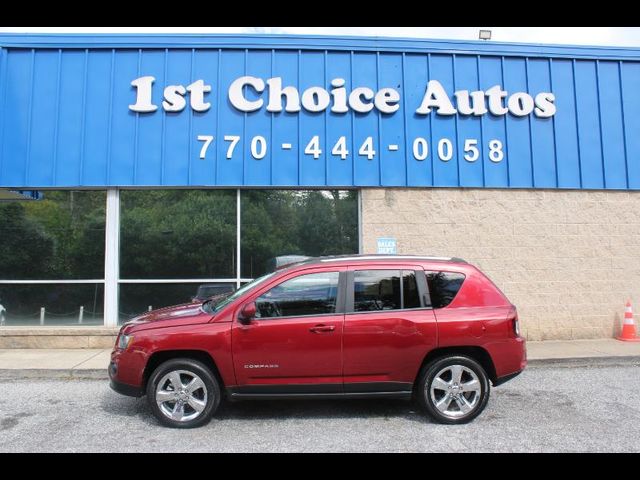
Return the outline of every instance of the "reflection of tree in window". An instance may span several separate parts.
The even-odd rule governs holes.
[[[32,279],[96,279],[103,278],[104,262],[105,211],[106,193],[102,191],[46,191],[43,200],[0,202],[0,279],[7,280]]]
[[[465,278],[464,274],[449,272],[427,272],[427,281],[430,293],[433,308],[441,308],[445,307],[451,303],[460,289]]]
[[[146,190],[142,191],[122,191],[121,196],[120,273],[122,278],[132,279],[171,278],[235,278],[236,244],[236,192],[232,190]]]
[[[0,202],[0,280],[83,280],[104,278],[104,252],[106,191],[61,191],[47,190],[40,201],[14,201]],[[79,322],[79,308],[84,307],[83,323],[102,322],[103,285],[96,284],[44,284],[40,285],[12,284],[0,284],[0,295],[5,312],[7,324],[39,324],[40,308],[45,308],[45,325],[54,324],[60,325]]]
[[[280,255],[300,255],[315,256],[356,253],[358,249],[357,191],[337,191],[252,190],[241,192],[241,225],[242,277],[253,278],[266,272],[269,260]]]

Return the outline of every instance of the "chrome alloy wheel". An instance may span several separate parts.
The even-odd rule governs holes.
[[[169,419],[181,422],[186,422],[197,418],[205,408],[207,404],[207,397],[208,393],[205,384],[201,378],[193,372],[185,370],[175,370],[164,375],[158,383],[155,394],[155,400],[161,412]]]
[[[460,418],[466,416],[475,410],[480,401],[481,395],[481,383],[478,376],[474,371],[467,367],[462,365],[450,365],[440,370],[434,377],[433,380],[425,393],[429,395],[434,406],[445,416],[454,419]]]

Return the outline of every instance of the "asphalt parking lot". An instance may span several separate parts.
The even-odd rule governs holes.
[[[621,366],[567,368],[550,366],[529,368],[517,378],[493,390],[487,409],[471,424],[456,426],[435,425],[412,404],[404,401],[378,400],[248,402],[225,404],[209,424],[198,429],[180,430],[164,428],[157,424],[144,399],[123,397],[110,390],[106,380],[0,380],[0,452],[318,452],[639,452],[640,446],[640,366],[630,364]]]

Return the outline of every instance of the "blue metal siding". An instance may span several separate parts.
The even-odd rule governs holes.
[[[575,86],[573,66],[573,60],[557,59],[550,60],[551,68],[551,80],[552,90],[556,97],[557,110],[563,113],[553,118],[556,165],[558,187],[579,189],[582,185],[579,153],[577,113],[575,97]]]
[[[326,120],[326,142],[327,148],[332,148],[343,135],[345,137],[346,149],[353,156],[353,145],[350,141],[353,121],[350,115],[327,115]],[[329,154],[327,164],[327,185],[353,185],[353,168],[349,157],[344,160],[339,156]],[[351,73],[351,60],[349,52],[327,52],[326,57],[325,85],[329,85],[333,78],[337,78],[348,72],[345,88],[349,91],[351,84],[349,80]],[[274,145],[280,145],[287,135],[285,129],[280,142],[274,142]],[[273,122],[282,127],[283,122],[275,117]],[[295,123],[295,114],[284,114],[291,116]]]
[[[511,115],[506,115],[507,133],[506,142],[508,146],[508,163],[510,187],[534,187],[533,178],[533,170],[531,153],[530,122],[529,116],[523,117],[515,117]],[[527,91],[527,70],[526,59],[520,58],[503,58],[503,65],[504,91]]]
[[[202,37],[33,36],[28,37],[0,35],[0,186],[16,188],[135,186],[367,186],[640,189],[640,52],[636,49],[569,47],[504,44],[319,37],[265,37],[261,44],[254,36]],[[355,113],[267,112],[268,89],[260,95],[245,87],[247,99],[264,98],[264,105],[258,111],[243,113],[231,106],[227,93],[231,82],[245,74],[261,78],[282,77],[284,86],[294,85],[301,95],[306,88],[318,86],[331,91],[330,80],[344,77],[348,94],[354,87],[393,88],[400,94],[399,109],[393,114]],[[416,114],[429,80],[439,81],[455,105],[455,90],[485,90],[497,84],[509,92],[553,92],[557,111],[553,117],[521,116]],[[182,112],[168,113],[162,109],[163,88],[169,85],[188,85],[201,78],[213,89],[204,98],[212,106],[207,112],[194,112],[188,103]],[[153,113],[134,113],[127,106],[136,102],[131,81],[147,74],[155,77],[152,102],[160,107]],[[490,160],[489,141],[500,141],[505,158],[496,163]],[[427,140],[429,154],[420,161],[413,156],[416,138]],[[465,141],[475,142],[480,155],[476,161],[465,161]],[[264,137],[266,151],[262,159],[252,158],[251,144]],[[305,148],[317,134],[321,153],[318,158],[305,153]],[[346,138],[347,159],[331,153],[341,136]],[[200,159],[202,144],[197,135],[214,136],[205,159]],[[450,160],[441,160],[438,146],[450,141],[453,149]],[[241,136],[231,159],[226,158],[230,143],[224,135]],[[370,159],[359,151],[369,136],[376,156]]]
[[[404,151],[406,155],[413,155],[414,142],[416,138],[424,138],[428,143],[429,150],[432,150],[432,125],[431,116],[418,115],[410,106],[419,105],[424,94],[424,79],[429,77],[429,59],[428,55],[405,54],[403,71],[413,72],[413,75],[404,75],[402,84],[403,96],[402,106],[404,113],[403,124],[406,132],[404,144]],[[433,185],[433,159],[432,151],[424,160],[418,160],[411,162],[407,162],[407,186],[413,186],[417,187]]]
[[[640,112],[640,90],[638,87],[640,84],[640,63],[621,63],[621,86],[623,111],[625,144],[626,148],[627,170],[629,188],[636,189],[640,189],[640,117],[637,112]]]
[[[432,160],[434,172],[433,186],[459,186],[459,171],[457,155],[457,147],[454,151],[451,159],[444,161],[439,159],[438,152],[438,146],[442,141],[444,158],[448,157],[452,152],[447,151],[444,140],[451,139],[454,146],[456,144],[457,132],[455,116],[442,117],[435,115],[433,111],[429,114],[432,120],[432,140],[430,144],[431,150],[430,156]],[[454,57],[449,55],[441,55],[430,55],[429,62],[430,79],[438,79],[449,96],[453,95],[454,87]]]
[[[404,138],[406,107],[399,101],[399,109],[393,114],[379,114],[379,140],[378,145],[379,151],[381,184],[385,186],[394,186],[400,184],[407,184],[407,167]],[[388,86],[396,89],[401,92],[401,101],[404,94],[402,83],[403,79],[402,68],[402,54],[379,53],[377,67],[378,77],[377,82],[380,87]],[[387,145],[398,145],[398,150],[389,150]]]
[[[458,153],[457,157],[460,182],[462,187],[484,187],[484,166],[482,160],[485,154],[481,123],[483,117],[469,116],[463,116],[459,118],[456,115],[457,125],[457,136],[454,149]],[[455,90],[479,90],[478,65],[479,59],[475,56],[456,56],[454,60],[454,67],[456,86]],[[464,160],[465,139],[474,139],[478,142],[476,147],[479,152],[478,159],[473,161]],[[470,151],[466,153],[471,159],[474,152]]]
[[[271,184],[285,186],[299,184],[299,170],[298,157],[299,143],[298,114],[283,111],[273,114],[271,125],[273,126],[272,145],[280,146],[284,143],[291,143],[293,147],[289,150],[279,150],[277,155],[273,155],[272,161]],[[283,78],[299,79],[299,53],[292,51],[277,51],[272,53],[273,57],[273,77],[279,76]],[[350,185],[353,177],[350,175],[344,179],[346,185]],[[338,122],[339,117],[331,117],[334,121]]]
[[[597,63],[601,128],[600,132],[602,139],[602,150],[604,164],[605,184],[607,188],[623,189],[627,188],[626,157],[624,145],[623,122],[618,62],[602,61]]]
[[[509,158],[506,141],[506,117],[500,117],[491,115],[481,116],[481,124],[483,153],[482,160],[483,165],[484,185],[487,187],[509,187],[509,172],[508,170]],[[503,69],[501,57],[478,57],[479,83],[479,89],[486,90],[495,85],[503,85]],[[488,139],[501,139],[504,145],[505,159],[499,163],[492,162],[489,157],[489,152],[486,146]]]
[[[556,161],[554,134],[554,117],[549,118],[530,118],[530,132],[532,163],[534,167],[533,172],[533,183],[535,187],[548,188],[553,188],[557,187]],[[534,92],[546,92],[553,91],[550,87],[549,60],[543,59],[527,59],[527,91]]]

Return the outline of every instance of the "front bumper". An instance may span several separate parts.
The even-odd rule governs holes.
[[[145,394],[144,390],[140,387],[124,383],[117,380],[115,378],[118,372],[118,367],[116,362],[111,361],[108,368],[108,371],[110,379],[110,387],[115,391],[126,396],[139,397],[143,396]]]
[[[115,391],[123,395],[134,397],[143,397],[144,393],[141,388],[122,383],[118,382],[114,380],[110,380],[110,387]]]
[[[123,395],[135,397],[140,397],[144,395],[143,388],[139,387],[120,382],[114,379],[114,377],[117,373],[117,365],[113,362],[111,362],[108,369],[110,380],[110,387],[115,391]]]

